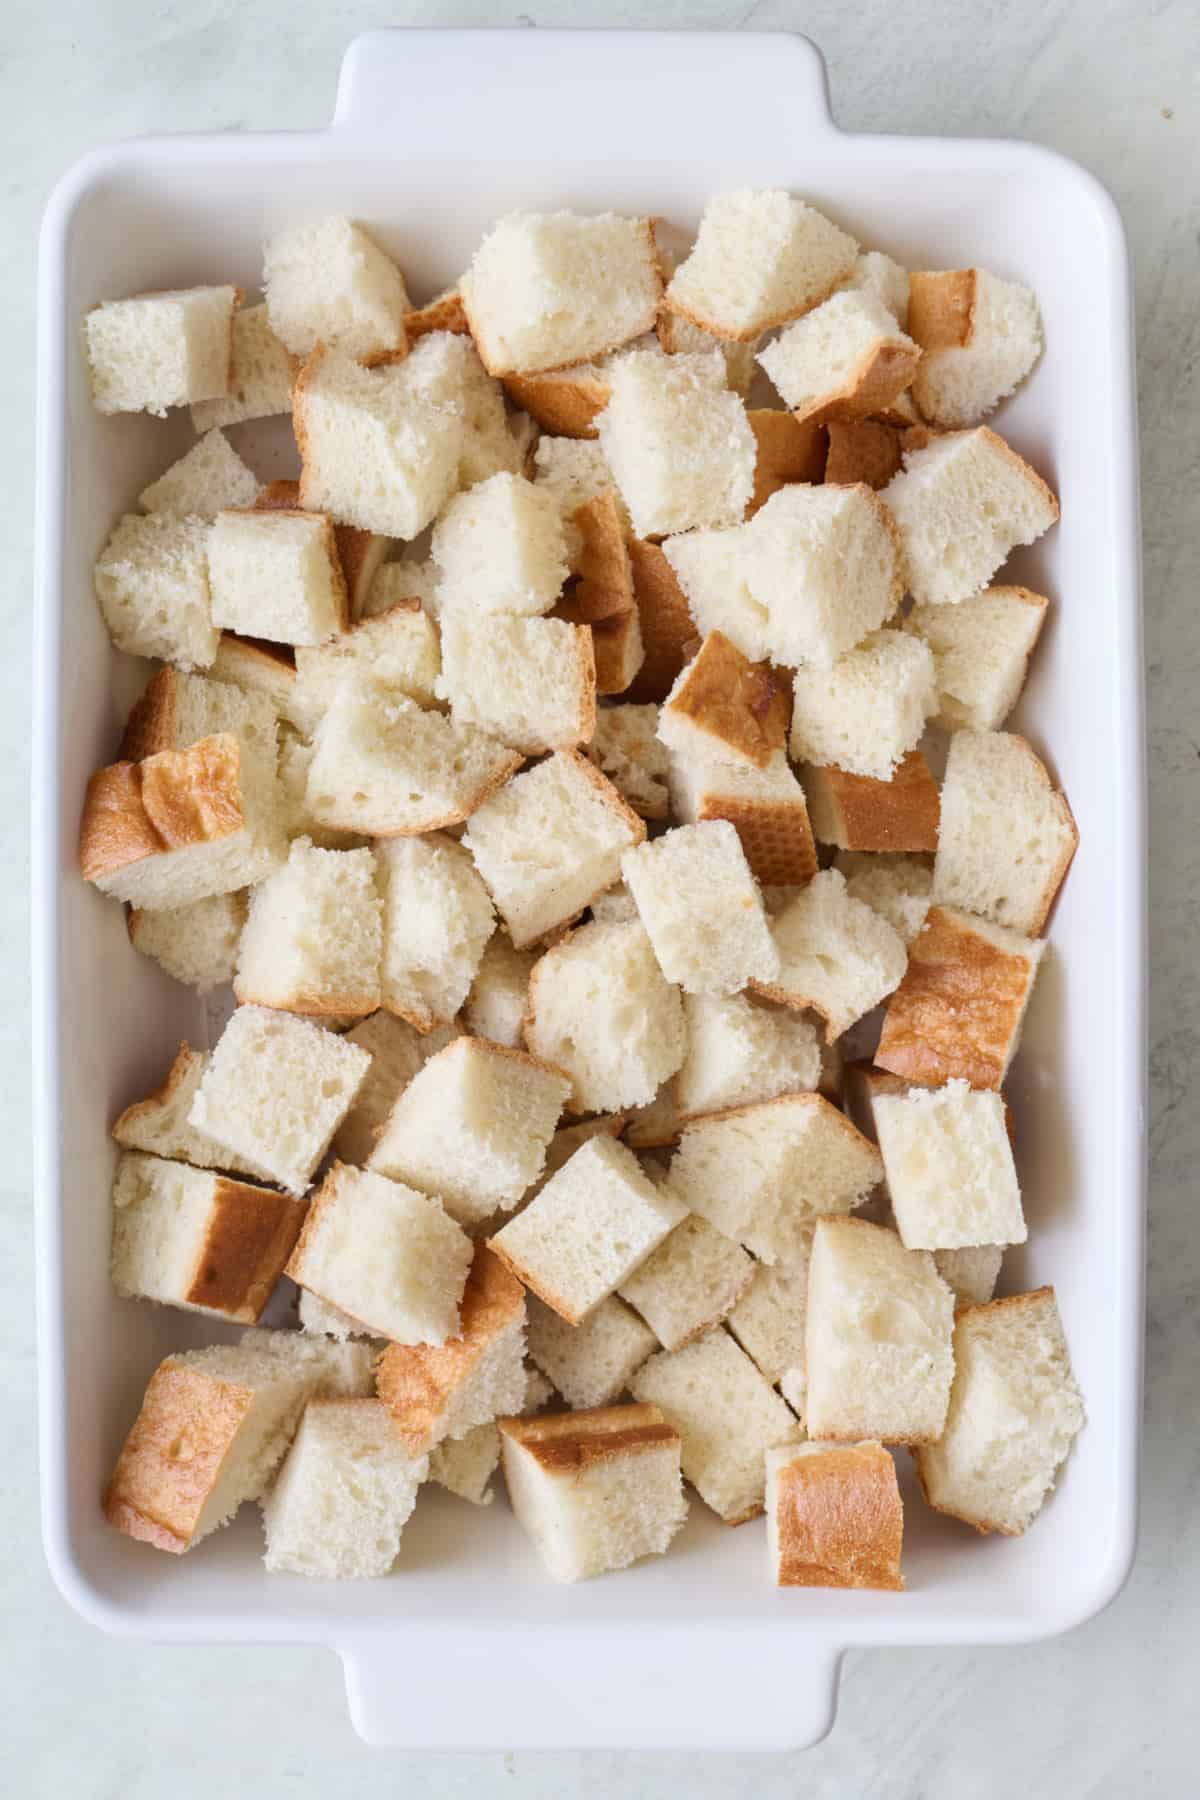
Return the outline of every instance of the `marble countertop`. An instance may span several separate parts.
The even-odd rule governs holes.
[[[9,426],[0,438],[0,694],[7,745],[0,766],[7,880],[0,888],[0,1083],[8,1154],[0,1184],[0,1380],[6,1427],[0,1474],[0,1736],[12,1794],[186,1800],[234,1790],[263,1800],[330,1787],[345,1795],[542,1796],[816,1796],[866,1800],[973,1800],[1017,1792],[1031,1800],[1194,1793],[1200,1726],[1195,1690],[1200,1664],[1200,1470],[1194,1408],[1200,1385],[1200,1245],[1194,1189],[1200,1158],[1200,837],[1193,822],[1200,781],[1200,249],[1193,170],[1200,165],[1200,33],[1194,0],[991,0],[815,1],[662,0],[655,5],[526,0],[530,9],[313,0],[13,0],[0,70],[0,165],[8,252],[0,269],[0,412]],[[68,1610],[48,1581],[37,1538],[30,1187],[26,879],[33,297],[36,232],[46,193],[64,167],[94,142],[150,130],[302,127],[329,117],[342,49],[356,31],[383,25],[613,25],[803,30],[824,49],[837,119],[849,129],[1028,137],[1078,158],[1110,186],[1127,222],[1136,270],[1145,537],[1151,800],[1151,1197],[1147,1389],[1141,1551],[1128,1587],[1103,1616],[1058,1642],[1014,1650],[869,1652],[847,1658],[837,1725],[825,1744],[800,1756],[390,1755],[366,1750],[350,1732],[338,1663],[324,1652],[217,1648],[169,1650],[103,1639]]]

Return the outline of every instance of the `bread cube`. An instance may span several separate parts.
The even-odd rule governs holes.
[[[658,735],[672,753],[685,761],[693,757],[719,763],[766,768],[786,744],[790,709],[785,679],[765,663],[752,663],[718,630],[708,634],[694,659],[681,671],[660,711]]]
[[[262,1508],[266,1539],[265,1563],[267,1570],[337,1580],[377,1578],[388,1573],[398,1556],[403,1528],[416,1503],[418,1489],[428,1472],[427,1458],[409,1456],[384,1405],[376,1399],[362,1398],[346,1400],[311,1400],[306,1407],[294,1443]]]
[[[1042,349],[1042,327],[1036,298],[1030,289],[976,269],[913,273],[910,279],[909,328],[924,352],[913,381],[913,395],[924,416],[935,426],[946,428],[974,426],[1015,390],[1037,361]]]
[[[750,409],[746,414],[756,441],[756,455],[754,489],[746,514],[749,519],[780,489],[792,483],[821,483],[825,478],[826,452],[826,432],[820,427],[782,410]]]
[[[532,1057],[481,1039],[457,1038],[424,1064],[398,1098],[369,1159],[369,1167],[439,1198],[453,1219],[470,1225],[501,1209],[510,1211],[541,1171],[547,1147],[570,1089],[567,1076]]]
[[[271,329],[290,352],[305,356],[319,344],[327,344],[361,360],[404,344],[404,317],[410,306],[400,270],[361,227],[344,217],[334,216],[304,223],[274,235],[265,245],[263,284]]]
[[[314,816],[307,799],[308,782],[315,753],[315,744],[286,727],[280,734],[278,765],[278,785],[286,833],[290,841],[304,837],[322,849],[344,851],[365,848],[368,841],[364,835],[324,824]]]
[[[186,1042],[182,1044],[161,1086],[149,1095],[127,1106],[113,1124],[111,1134],[116,1142],[124,1148],[175,1161],[182,1161],[201,1169],[225,1169],[245,1175],[255,1172],[234,1154],[188,1124],[188,1114],[209,1060],[206,1054],[192,1050]]]
[[[138,503],[149,513],[162,513],[177,519],[197,517],[211,520],[224,509],[252,507],[258,488],[257,479],[219,430],[211,430],[141,493]]]
[[[449,701],[453,718],[460,725],[477,727],[528,755],[586,743],[593,734],[596,715],[596,676],[592,637],[587,627],[554,619],[493,616],[474,621],[449,612],[443,617],[441,635],[442,672],[438,685],[439,695]]]
[[[383,945],[382,978],[383,1005],[425,1033],[453,1018],[466,1000],[494,925],[491,902],[468,853],[451,839],[433,833],[425,838],[401,838],[377,843],[375,853],[383,904]]]
[[[618,704],[598,709],[595,729],[587,753],[636,813],[648,820],[664,820],[668,814],[668,794],[666,782],[669,761],[667,749],[656,737],[659,709],[653,704],[640,705]]]
[[[103,302],[86,314],[84,340],[95,408],[103,414],[145,411],[162,418],[169,407],[225,396],[229,384],[233,316],[242,294],[233,286],[213,286],[149,293],[118,301]]]
[[[346,354],[320,346],[309,357],[295,384],[293,421],[302,460],[300,495],[302,506],[364,529],[409,541],[424,530],[456,489],[464,445],[464,423],[456,408],[440,406],[422,389],[420,365],[416,356],[367,368]]]
[[[671,1168],[671,1190],[690,1208],[769,1265],[794,1254],[808,1224],[819,1214],[848,1212],[860,1204],[882,1177],[882,1162],[877,1151],[823,1095],[802,1092],[686,1122]]]
[[[258,1321],[298,1237],[305,1215],[304,1206],[276,1192],[153,1155],[127,1150],[120,1159],[112,1190],[113,1218],[111,1276],[116,1292],[245,1323]]]
[[[880,630],[840,657],[830,669],[801,668],[794,671],[790,750],[796,762],[838,766],[842,770],[884,782],[890,781],[903,757],[914,750],[937,703],[933,656],[923,641],[899,630]]]
[[[577,514],[591,502],[612,494],[618,509],[618,520],[623,531],[629,527],[628,514],[614,487],[613,475],[601,444],[594,439],[548,436],[540,437],[534,455],[534,485],[554,498],[562,517],[571,574],[578,574],[585,546],[584,538],[587,516],[581,521]]]
[[[869,1441],[842,1445],[808,1443],[766,1452],[769,1565],[776,1585],[902,1591],[901,1554],[904,1515],[893,1459],[880,1443]]]
[[[380,967],[383,944],[383,907],[376,888],[374,857],[369,849],[344,851],[316,848],[304,837],[292,841],[287,863],[254,889],[239,948],[235,993],[240,1003],[281,1008],[297,1013],[344,1018],[369,1014],[380,1005]]]
[[[279,721],[274,707],[265,694],[250,692],[226,683],[168,667],[157,670],[130,711],[119,749],[120,760],[135,762],[167,750],[181,750],[220,733],[235,734],[248,759],[256,763],[259,780],[269,785],[275,770]]]
[[[213,622],[217,626],[283,643],[315,646],[345,630],[348,623],[347,593],[330,519],[318,513],[252,510],[220,512],[212,527],[208,548]]]
[[[1078,833],[1066,796],[1053,788],[1048,772],[1024,738],[1009,733],[961,731],[952,736],[942,788],[940,829],[933,878],[933,895],[937,903],[959,907],[1032,937],[1040,934],[1078,845]]]
[[[921,931],[930,906],[932,871],[928,863],[916,857],[899,854],[877,854],[843,851],[837,857],[835,866],[845,876],[847,896],[868,905],[891,925],[907,946],[911,946]]]
[[[724,362],[718,354],[665,356],[656,351],[632,351],[614,362],[610,371],[611,397],[597,424],[600,443],[638,535],[643,537],[739,523],[753,494],[756,445],[741,398],[726,388]]]
[[[757,1264],[752,1281],[726,1319],[727,1327],[770,1384],[777,1386],[802,1425],[806,1416],[806,1333],[808,1276],[815,1219],[799,1228],[787,1255],[772,1265]]]
[[[474,809],[464,839],[518,950],[526,947],[575,916],[618,878],[623,851],[645,839],[645,825],[585,757],[563,750],[507,783]]]
[[[522,761],[520,754],[473,728],[459,725],[439,712],[423,709],[388,683],[374,680],[339,683],[315,734],[315,751],[309,771],[305,797],[309,811],[323,825],[374,836],[416,835],[463,822],[500,788]]]
[[[719,1327],[682,1349],[653,1356],[634,1377],[631,1386],[637,1400],[657,1405],[682,1438],[682,1471],[707,1505],[729,1525],[739,1525],[764,1511],[766,1451],[774,1446],[795,1443],[803,1434],[793,1415],[726,1331]]]
[[[605,489],[584,499],[570,515],[564,513],[564,540],[573,577],[553,615],[593,626],[635,609],[632,571],[626,541],[629,524],[627,512],[608,474]],[[572,443],[569,448],[599,450],[599,445]],[[567,440],[546,440],[551,443]]]
[[[654,1333],[628,1305],[614,1295],[602,1300],[578,1326],[567,1322],[532,1293],[527,1296],[529,1357],[544,1371],[571,1408],[603,1406],[615,1401],[628,1387],[632,1375],[659,1346]]]
[[[771,933],[778,957],[778,972],[771,980],[753,984],[765,997],[792,1008],[815,1010],[824,1019],[829,1038],[837,1038],[894,991],[904,976],[907,955],[903,941],[887,920],[847,894],[845,877],[834,868],[821,871],[773,921]]]
[[[681,314],[661,311],[654,327],[661,348],[669,355],[720,352],[724,363],[726,382],[730,389],[745,398],[756,374],[755,354],[758,344],[758,337],[742,342],[723,338],[695,324]],[[660,257],[665,273],[673,273],[673,268],[669,269],[660,247]]]
[[[445,330],[424,334],[413,344],[406,371],[415,391],[440,408],[453,413],[461,423],[461,439],[458,464],[458,483],[465,488],[481,483],[501,472],[516,473],[522,466],[523,452],[515,427],[510,430],[501,385],[488,374],[470,337]]]
[[[808,1020],[793,1013],[757,1004],[744,994],[721,996],[688,994],[683,1003],[687,1050],[675,1082],[675,1097],[681,1116],[687,1118],[772,1099],[782,1094],[816,1089],[820,1073],[820,1049],[815,1028]]]
[[[222,397],[195,402],[191,408],[192,425],[198,435],[249,420],[289,413],[291,409],[291,388],[297,364],[271,329],[266,302],[250,307],[242,307],[234,313],[232,324],[232,351],[227,392]]]
[[[810,1262],[806,1335],[807,1427],[811,1438],[854,1442],[870,1435],[888,1443],[929,1444],[942,1434],[955,1364],[951,1346],[955,1300],[928,1252],[906,1249],[894,1232],[864,1220],[822,1218],[816,1225]]]
[[[474,1428],[462,1439],[445,1439],[429,1452],[429,1479],[457,1496],[477,1505],[491,1504],[493,1497],[489,1484],[500,1460],[500,1436],[494,1423],[485,1423]]]
[[[410,344],[414,344],[425,334],[435,332],[469,334],[469,328],[458,287],[451,287],[444,290],[420,308],[405,314],[405,331]]]
[[[370,616],[321,646],[299,648],[296,657],[296,690],[290,713],[309,734],[315,731],[332,703],[339,685],[347,676],[354,682],[364,677],[393,689],[427,708],[435,704],[435,685],[441,668],[437,628],[415,602],[407,602]]]
[[[917,1468],[928,1504],[983,1531],[1020,1536],[1039,1512],[1074,1441],[1085,1422],[1084,1405],[1073,1372],[1053,1287],[1044,1288],[962,1311],[956,1319],[954,1333],[955,1372],[948,1416],[941,1439],[918,1450]]]
[[[477,1245],[462,1297],[459,1334],[441,1346],[389,1344],[378,1364],[375,1378],[379,1397],[387,1406],[410,1455],[421,1456],[445,1439],[462,1439],[476,1427],[522,1407],[525,1394],[525,1301],[522,1287],[484,1246]]]
[[[463,1014],[464,1024],[471,1035],[487,1039],[510,1048],[520,1048],[524,1041],[524,1022],[528,1006],[529,978],[537,959],[536,953],[515,950],[505,931],[498,928],[487,943],[477,969]]]
[[[931,1250],[1024,1242],[1027,1234],[1003,1101],[997,1092],[971,1089],[961,1077],[938,1089],[913,1088],[906,1094],[879,1094],[874,1101],[874,1119],[898,1232],[907,1248]]]
[[[637,607],[631,604],[594,621],[587,621],[591,634],[596,670],[596,689],[598,696],[623,695],[628,691],[644,660],[644,650]],[[573,599],[561,602],[554,615],[576,623],[585,622],[572,616],[578,609]],[[577,596],[584,590],[582,581],[574,587],[573,595]]]
[[[664,975],[690,993],[724,994],[739,991],[750,979],[772,980],[779,967],[759,892],[733,826],[724,820],[677,827],[656,840],[626,852],[620,864]]]
[[[239,892],[208,897],[181,907],[154,911],[132,910],[128,918],[130,940],[139,953],[154,958],[169,975],[205,996],[214,988],[232,982],[236,967],[238,947],[246,916],[246,895]]]
[[[754,1279],[755,1265],[747,1253],[698,1215],[688,1214],[620,1287],[620,1296],[638,1310],[663,1348],[674,1352],[718,1325],[729,1313]]]
[[[624,696],[637,703],[662,701],[697,644],[698,635],[684,592],[660,545],[630,537],[627,547],[643,652],[642,661]]]
[[[83,877],[114,898],[144,909],[177,908],[213,895],[233,892],[266,877],[281,859],[284,846],[272,775],[269,788],[261,764],[231,732],[205,738],[183,750],[158,753],[138,762],[122,762],[96,772],[89,781],[80,828],[80,866]]]
[[[537,615],[547,613],[558,598],[569,571],[561,514],[552,496],[520,475],[501,473],[454,497],[439,518],[433,533],[432,554],[440,573],[439,602],[442,613],[460,612],[472,621],[486,613]]]
[[[793,484],[780,489],[747,523],[727,532],[696,532],[669,539],[663,548],[686,596],[696,624],[704,634],[719,628],[752,660],[768,659],[792,667],[807,663],[824,670],[892,616],[901,597],[900,552],[892,520],[882,501],[868,488]]]
[[[219,634],[212,622],[208,557],[209,525],[200,518],[178,519],[167,513],[123,516],[107,542],[94,568],[94,587],[106,627],[116,648],[131,654],[170,661],[185,669],[210,666],[216,656]]]
[[[597,362],[580,362],[560,369],[521,374],[511,373],[503,377],[503,388],[511,404],[523,410],[542,431],[581,441],[591,441],[597,438],[596,420],[607,404],[611,391],[606,357]]]
[[[869,418],[885,410],[912,382],[921,361],[920,347],[899,328],[893,314],[879,298],[861,290],[838,292],[784,330],[756,359],[798,421],[815,424]]]
[[[440,610],[438,595],[441,576],[431,558],[424,561],[401,558],[392,562],[386,562],[375,573],[363,609],[363,618],[370,618],[402,606],[410,611],[420,609],[430,620],[436,620]]]
[[[994,1244],[934,1251],[934,1259],[939,1273],[955,1293],[956,1308],[979,1305],[992,1300],[1000,1272],[1005,1246]]]
[[[910,275],[906,269],[883,252],[859,252],[851,271],[841,282],[838,290],[865,294],[881,300],[898,324],[907,331],[910,299]]]
[[[688,824],[725,819],[734,826],[752,873],[762,886],[802,886],[817,870],[816,848],[804,791],[792,771],[784,750],[777,751],[765,768],[672,755],[667,773],[673,817]]]
[[[216,1044],[188,1114],[188,1123],[238,1155],[252,1171],[293,1193],[302,1194],[360,1088],[370,1062],[369,1053],[304,1019],[258,1006],[238,1006]]]
[[[629,1405],[527,1420],[505,1419],[500,1422],[505,1479],[513,1511],[554,1580],[571,1582],[629,1566],[645,1556],[664,1553],[686,1518],[687,1503],[682,1490],[679,1435],[655,1406]]]
[[[547,370],[587,361],[653,328],[662,287],[651,221],[607,213],[590,216],[563,211],[545,214],[518,211],[502,217],[483,240],[459,286],[472,335],[485,365],[493,375]]]
[[[894,477],[882,495],[899,532],[907,588],[919,606],[959,603],[984,588],[1015,546],[1033,544],[1059,519],[1058,500],[1040,476],[1001,438],[984,426],[974,430],[944,433],[906,455],[904,469]]]
[[[344,1041],[358,1046],[371,1056],[370,1066],[352,1105],[335,1134],[332,1147],[343,1163],[364,1165],[397,1098],[424,1062],[459,1034],[457,1026],[438,1027],[424,1035],[400,1017],[382,1009],[355,1024],[344,1035]]]
[[[235,633],[219,633],[215,658],[205,672],[208,679],[268,700],[279,719],[294,722],[294,697],[296,681],[295,657],[291,648],[238,637]]]
[[[940,791],[924,754],[918,750],[907,751],[891,774],[884,779],[851,772],[836,765],[807,764],[802,775],[813,830],[818,840],[852,852],[920,852],[937,850],[940,821]]]
[[[856,242],[803,200],[782,190],[744,188],[715,195],[706,206],[692,251],[672,276],[665,295],[666,307],[721,337],[746,340],[804,314],[821,301],[852,271],[858,251]]]
[[[687,1046],[679,991],[664,978],[644,927],[636,920],[624,923],[590,923],[574,931],[539,958],[530,977],[525,1037],[531,1052],[566,1072],[573,1083],[568,1103],[576,1113],[606,1112],[650,1102],[661,1084],[678,1070]]]
[[[990,587],[954,606],[916,606],[906,621],[906,627],[922,636],[933,651],[938,695],[937,722],[952,732],[966,727],[979,732],[1000,729],[1020,695],[1049,606],[1048,600],[1022,587]]]
[[[826,484],[841,485],[865,484],[877,492],[883,490],[902,467],[902,430],[880,419],[865,419],[852,422],[833,422],[826,428],[828,443],[823,480]]]
[[[472,1257],[472,1245],[461,1227],[448,1217],[438,1201],[372,1172],[335,1163],[312,1199],[304,1228],[286,1269],[290,1278],[352,1318],[372,1334],[403,1344],[442,1344],[459,1331],[459,1306]]]

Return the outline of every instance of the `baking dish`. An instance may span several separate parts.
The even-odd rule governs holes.
[[[848,1646],[1021,1642],[1063,1631],[1099,1610],[1121,1587],[1134,1546],[1142,1332],[1145,831],[1136,438],[1129,278],[1121,224],[1104,189],[1060,156],[1022,143],[844,135],[830,120],[821,56],[801,38],[704,34],[377,32],[355,40],[343,63],[334,123],[324,132],[147,138],[90,153],[61,180],[45,214],[40,269],[34,878],[35,1067],[43,1518],[47,1557],[62,1593],[102,1629],[164,1641],[324,1643],[343,1657],[353,1722],[368,1741],[397,1745],[778,1748],[813,1743],[832,1723],[838,1661]],[[168,1349],[220,1335],[203,1320],[113,1298],[106,1278],[111,1117],[159,1077],[181,1037],[208,1042],[205,1008],[130,949],[121,914],[78,878],[75,835],[87,773],[112,757],[137,667],[111,653],[91,592],[90,565],[114,518],[190,439],[187,417],[102,419],[91,410],[76,339],[81,314],[100,297],[221,278],[256,285],[263,237],[304,216],[342,210],[365,222],[400,260],[419,299],[455,278],[487,223],[514,206],[657,211],[690,228],[710,191],[745,183],[790,186],[911,267],[985,266],[1036,285],[1049,347],[1034,377],[995,423],[1060,491],[1063,523],[1007,574],[1053,596],[1050,624],[1018,720],[1069,793],[1082,835],[1011,1082],[1031,1242],[1008,1258],[1008,1287],[1055,1283],[1090,1419],[1044,1517],[1020,1540],[985,1540],[926,1511],[907,1482],[906,1595],[772,1590],[758,1523],[730,1532],[694,1503],[688,1528],[665,1559],[570,1589],[547,1583],[503,1502],[477,1510],[436,1491],[422,1498],[391,1580],[335,1586],[264,1576],[256,1508],[186,1559],[156,1556],[105,1527],[97,1497],[151,1368]],[[262,476],[287,472],[278,428],[241,427]]]

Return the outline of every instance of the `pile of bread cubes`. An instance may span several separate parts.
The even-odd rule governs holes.
[[[891,1446],[911,1449],[928,1505],[984,1532],[1022,1533],[1039,1511],[1084,1417],[1052,1288],[993,1299],[1004,1249],[1027,1238],[1003,1087],[1077,834],[1069,807],[1028,742],[1004,730],[1048,610],[1045,597],[992,578],[1059,516],[1049,486],[984,420],[1036,364],[1042,329],[1032,292],[980,269],[909,273],[788,192],[739,190],[713,198],[685,255],[647,218],[516,213],[498,221],[454,290],[414,309],[398,265],[350,219],[307,221],[267,243],[261,304],[225,284],[103,302],[83,322],[95,404],[104,414],[190,407],[197,439],[115,527],[95,566],[96,594],[115,647],[158,664],[82,809],[82,874],[128,911],[131,943],[201,994],[231,983],[236,1003],[210,1054],[183,1045],[162,1086],[117,1119],[111,1274],[118,1294],[248,1326],[238,1341],[168,1356],[152,1376],[103,1500],[112,1525],[167,1552],[187,1552],[251,1500],[261,1504],[268,1569],[344,1579],[386,1574],[424,1483],[484,1505],[500,1462],[511,1507],[551,1576],[571,1582],[669,1551],[694,1494],[730,1526],[767,1514],[770,1578],[779,1585],[900,1588],[903,1514]],[[262,483],[224,432],[281,413],[294,424],[299,479]]]

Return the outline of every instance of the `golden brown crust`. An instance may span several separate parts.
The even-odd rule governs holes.
[[[118,751],[118,762],[138,762],[153,754],[176,747],[178,732],[178,713],[181,676],[173,667],[168,666],[161,669],[153,676],[129,714]]]
[[[889,1000],[876,1057],[877,1066],[914,1082],[935,1086],[961,1077],[977,1088],[1000,1088],[1013,1052],[1037,967],[1028,958],[999,947],[966,914],[936,906],[929,909],[922,931],[910,948],[906,974]]]
[[[575,438],[593,438],[597,436],[596,419],[608,404],[612,389],[603,374],[588,363],[571,368],[529,375],[506,375],[503,379],[504,390],[513,405],[529,414],[545,432]]]
[[[851,485],[864,484],[877,491],[884,488],[901,467],[901,440],[899,428],[878,418],[867,418],[855,421],[833,421],[828,426],[828,451],[824,475],[825,484]]]
[[[918,271],[910,273],[908,334],[925,352],[967,347],[973,336],[978,271],[974,269],[947,271]]]
[[[735,342],[750,342],[764,334],[776,330],[813,310],[830,297],[840,284],[840,276],[827,290],[809,302],[788,309],[756,323],[750,328],[729,329],[689,304],[672,298],[669,292],[664,294],[662,305],[664,309],[686,319],[715,337]]]
[[[887,409],[909,385],[920,363],[921,351],[899,337],[877,341],[864,353],[839,388],[813,400],[808,406],[794,410],[794,416],[803,423],[821,425],[836,421],[853,421],[866,419]]]
[[[239,1004],[250,1004],[315,1018],[352,1021],[365,1017],[378,1010],[381,1003],[376,990],[364,990],[356,994],[343,992],[328,996],[304,991],[289,995],[285,1006],[277,998],[258,995],[239,975],[234,982],[234,993]]]
[[[596,694],[606,696],[625,696],[644,659],[644,650],[636,609],[597,622],[591,627],[596,673]]]
[[[484,1244],[478,1244],[460,1304],[460,1334],[441,1346],[388,1344],[376,1368],[376,1387],[380,1399],[387,1405],[410,1454],[418,1457],[438,1441],[440,1425],[449,1403],[491,1342],[525,1314],[524,1289]]]
[[[232,733],[203,739],[185,749],[159,752],[138,763],[119,763],[96,772],[89,781],[80,830],[80,867],[85,880],[98,881],[132,864],[169,851],[222,841],[244,829],[246,823],[241,794],[239,742]]]
[[[826,821],[833,834],[827,841],[847,850],[881,852],[928,852],[937,850],[940,816],[940,792],[924,754],[913,750],[902,759],[889,782],[851,773],[836,766],[806,765],[804,783],[811,811],[820,824]]]
[[[617,1460],[681,1444],[680,1435],[654,1404],[632,1404],[556,1414],[501,1418],[496,1421],[502,1435],[527,1451],[547,1474],[570,1477],[585,1474],[589,1469]]]
[[[470,335],[470,329],[462,299],[456,288],[436,298],[423,307],[409,312],[403,320],[409,346],[422,336],[432,332],[449,332],[458,335]]]
[[[206,1234],[183,1301],[189,1304],[213,1309],[246,1324],[256,1323],[272,1293],[304,1223],[306,1206],[277,1191],[219,1175],[215,1180]]]
[[[694,659],[686,667],[662,714],[684,721],[758,767],[763,769],[786,743],[791,714],[790,680],[768,662],[752,662],[718,629],[707,635]]]
[[[211,679],[227,674],[237,685],[240,677],[248,687],[264,691],[285,685],[289,688],[294,685],[296,673],[294,649],[252,637],[222,631],[216,658],[207,673]]]
[[[819,423],[807,423],[788,411],[768,409],[748,409],[747,416],[756,440],[756,457],[753,493],[744,516],[748,520],[782,487],[793,483],[820,484],[826,477],[826,434]]]
[[[634,537],[627,543],[644,653],[642,664],[625,695],[632,703],[662,702],[700,640],[685,597],[672,568],[659,545]]]
[[[803,886],[817,872],[817,853],[805,797],[800,790],[791,800],[755,800],[736,795],[722,795],[718,790],[702,796],[697,811],[697,821],[726,820],[734,825],[751,871],[761,886]]]
[[[633,610],[635,601],[631,566],[615,492],[610,489],[583,503],[572,515],[572,521],[583,539],[578,565],[578,578],[555,614],[580,623],[592,624]]]
[[[201,1054],[193,1051],[185,1040],[181,1044],[178,1052],[160,1087],[149,1095],[125,1108],[111,1126],[111,1134],[115,1141],[123,1145],[129,1144],[129,1128],[136,1125],[143,1118],[158,1114],[172,1103],[180,1089],[203,1061]]]
[[[777,1585],[788,1586],[904,1590],[901,1566],[903,1511],[893,1459],[880,1443],[859,1443],[799,1456],[778,1470],[776,1478]]]
[[[124,1533],[177,1555],[189,1549],[206,1501],[219,1480],[221,1468],[254,1401],[253,1391],[167,1358],[151,1377],[138,1415],[123,1446],[102,1503],[107,1521]]]

